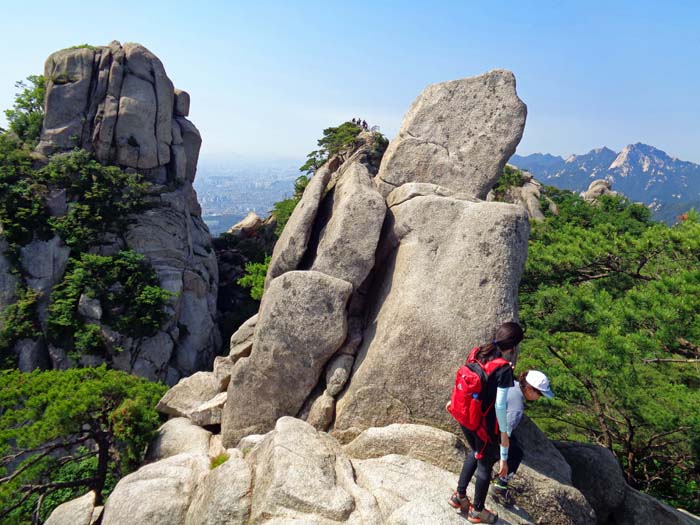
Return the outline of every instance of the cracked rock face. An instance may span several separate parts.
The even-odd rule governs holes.
[[[201,210],[193,186],[201,141],[200,131],[185,117],[189,113],[190,97],[185,91],[175,90],[160,60],[140,44],[114,42],[107,46],[65,49],[51,54],[44,65],[47,87],[44,124],[36,152],[47,156],[79,147],[92,153],[100,163],[135,170],[154,185],[149,196],[150,208],[132,217],[125,231],[95,248],[99,253],[112,254],[122,249],[131,249],[145,255],[155,270],[162,287],[173,293],[168,309],[171,317],[154,337],[132,340],[101,325],[103,335],[110,345],[124,349],[113,356],[113,367],[174,385],[179,378],[210,367],[221,342],[215,319],[218,287],[218,267],[209,231],[201,216]],[[69,251],[58,238],[54,251],[64,258],[43,259],[54,261],[52,268],[27,269],[33,281],[29,286],[43,292],[62,278]],[[40,302],[40,318],[47,307]],[[0,266],[0,285],[3,280]]]
[[[495,70],[479,76],[431,85],[426,88],[413,103],[404,117],[398,136],[391,142],[384,156],[378,178],[379,186],[385,195],[393,188],[409,182],[428,182],[483,199],[501,174],[507,160],[514,152],[522,136],[526,115],[526,106],[516,95],[514,74],[504,70]]]

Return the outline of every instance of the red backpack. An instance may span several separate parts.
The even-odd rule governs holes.
[[[486,414],[492,407],[495,400],[487,407],[482,406],[484,390],[489,377],[494,371],[503,366],[511,366],[508,361],[500,357],[492,360],[485,364],[480,363],[475,357],[479,347],[475,347],[471,351],[465,365],[459,368],[456,375],[455,384],[452,392],[450,405],[448,409],[457,422],[469,430],[475,432],[481,441],[486,445],[491,441],[492,437],[486,426]],[[481,457],[483,449],[475,454],[477,459]]]

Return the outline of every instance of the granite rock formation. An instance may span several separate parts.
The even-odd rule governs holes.
[[[209,367],[222,341],[215,322],[218,281],[218,269],[209,231],[201,217],[201,211],[193,186],[201,140],[199,131],[186,117],[189,111],[189,94],[174,88],[160,60],[143,46],[131,43],[122,45],[115,41],[107,46],[70,48],[52,54],[46,61],[44,74],[47,80],[43,128],[36,152],[38,159],[80,148],[92,153],[100,163],[138,172],[151,184],[146,197],[147,209],[129,218],[127,230],[107,233],[87,251],[104,255],[130,249],[145,255],[155,271],[162,287],[174,294],[168,305],[168,319],[153,337],[132,339],[116,332],[95,317],[99,305],[84,305],[81,315],[100,328],[110,347],[122,349],[107,356],[91,356],[75,363],[62,348],[44,346],[43,355],[24,359],[24,370],[41,367],[42,359],[56,369],[74,364],[91,366],[107,361],[109,365],[154,380],[175,384],[179,378]],[[58,236],[49,240],[36,240],[21,249],[20,260],[27,287],[39,293],[38,308],[39,320],[44,331],[50,291],[62,278],[71,251]],[[5,258],[0,255],[0,307],[12,299],[13,279],[5,274]],[[54,215],[66,214],[65,194],[61,204],[55,195],[49,197],[48,207]]]

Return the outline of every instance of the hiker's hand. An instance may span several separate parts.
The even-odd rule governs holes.
[[[498,473],[499,477],[504,478],[508,475],[508,468],[507,461],[503,460],[500,460]]]
[[[451,401],[448,401],[445,406],[445,410],[449,412],[449,408],[451,405]]]

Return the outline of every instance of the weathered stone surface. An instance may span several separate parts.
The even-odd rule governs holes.
[[[189,115],[190,105],[190,95],[185,91],[178,89],[174,89],[174,114],[179,116],[186,117]]]
[[[598,179],[591,182],[587,190],[581,193],[581,197],[585,200],[589,202],[594,202],[598,198],[603,195],[609,195],[613,196],[618,194],[616,193],[618,192],[612,191],[610,182],[606,180],[602,179]]]
[[[648,495],[633,489],[627,485],[624,503],[614,522],[623,525],[653,524],[676,525],[700,525],[700,519],[691,515],[678,511]]]
[[[408,182],[392,190],[387,197],[386,200],[388,207],[393,207],[401,204],[415,197],[430,196],[453,197],[462,200],[469,200],[477,202],[477,199],[463,192],[460,192],[434,184],[426,182]]]
[[[429,501],[423,500],[409,501],[391,513],[385,525],[417,525],[421,524],[442,525],[465,525],[465,518],[461,516],[452,509],[447,509],[442,503]]]
[[[468,451],[457,438],[454,434],[429,426],[410,424],[392,424],[385,427],[375,427],[367,429],[351,442],[343,447],[346,453],[351,457],[357,459],[365,459],[376,458],[396,454],[420,460],[457,474],[460,472],[466,455]]]
[[[572,485],[572,471],[568,462],[557,448],[526,414],[524,415],[513,433],[522,448],[527,452],[522,462],[536,471],[563,484]]]
[[[326,368],[326,390],[330,396],[335,397],[343,389],[349,378],[355,358],[351,355],[341,353],[333,357]]]
[[[191,421],[197,425],[201,426],[218,425],[221,423],[222,413],[222,409],[227,399],[227,392],[223,392],[218,394],[213,398],[197,407],[189,412],[188,416]]]
[[[49,154],[80,147],[94,153],[100,163],[117,165],[126,170],[139,170],[151,182],[175,190],[150,197],[156,206],[134,216],[127,229],[115,240],[106,236],[88,251],[110,256],[122,249],[132,249],[145,255],[155,270],[162,286],[175,294],[169,306],[170,318],[155,339],[143,338],[135,342],[129,359],[120,358],[122,369],[153,380],[174,381],[177,375],[188,375],[200,369],[209,369],[221,342],[216,322],[216,303],[218,284],[218,268],[209,232],[201,217],[201,210],[192,186],[202,139],[196,127],[183,116],[189,109],[188,95],[180,90],[176,93],[159,59],[143,46],[131,43],[124,44],[114,41],[108,46],[60,51],[50,56],[44,69],[47,77],[46,113],[38,153]],[[57,237],[42,247],[39,240],[26,247],[25,265],[41,266],[28,269],[31,287],[43,292],[39,302],[39,317],[44,329],[49,286],[64,272],[59,263],[67,258],[68,248],[56,245]],[[51,197],[49,204],[54,215],[65,213],[65,195]]]
[[[4,237],[0,236],[0,311],[3,311],[6,307],[15,302],[17,287],[19,283],[19,279],[16,275],[12,273],[13,266],[10,261],[5,255],[8,245]],[[0,316],[0,329],[3,323],[2,316]]]
[[[473,202],[438,196],[414,197],[390,210],[379,251],[387,254],[381,264],[384,276],[377,280],[375,306],[355,362],[352,379],[337,403],[335,428],[382,426],[389,424],[418,422],[448,429],[454,422],[442,408],[453,385],[454,372],[464,360],[468,349],[492,338],[494,330],[501,322],[517,319],[516,303],[518,286],[526,258],[529,224],[525,211],[518,206],[499,203]],[[409,377],[420,377],[420,382],[406,381]]]
[[[264,222],[254,211],[250,211],[241,221],[230,227],[226,232],[239,238],[251,236],[256,233],[259,229],[263,227]]]
[[[393,513],[409,502],[431,502],[438,505],[441,509],[454,512],[446,501],[455,489],[457,482],[457,476],[439,468],[417,460],[396,455],[389,455],[381,458],[361,460],[351,460],[356,476],[356,483],[369,492],[376,498],[381,516],[381,523],[387,522]]]
[[[254,333],[256,325],[257,324],[259,315],[256,314],[250,318],[243,323],[231,336],[230,341],[231,348],[235,347],[234,346],[247,341],[251,339]]]
[[[248,436],[243,437],[236,446],[245,456],[252,451],[252,449],[260,443],[266,438],[267,434],[253,434]]]
[[[101,320],[102,314],[102,308],[99,300],[97,299],[91,298],[84,294],[81,294],[79,299],[78,306],[78,313],[87,318],[97,321]]]
[[[20,249],[20,260],[27,286],[40,294],[37,303],[37,309],[40,322],[44,325],[48,314],[47,311],[51,289],[60,281],[65,271],[71,249],[65,245],[57,235],[47,241],[35,240]]]
[[[287,272],[297,269],[306,250],[309,238],[323,194],[331,174],[329,168],[323,167],[317,170],[310,180],[299,203],[297,204],[273,250],[265,282],[266,290],[271,280]]]
[[[160,412],[174,416],[181,416],[188,417],[192,412],[197,410],[203,404],[215,398],[222,390],[222,380],[216,377],[215,373],[209,372],[197,372],[191,376],[184,378],[176,385],[169,390],[165,394],[158,403],[156,409]]]
[[[253,345],[253,337],[258,317],[258,314],[256,314],[241,325],[238,329],[231,337],[229,345],[229,358],[233,364],[243,357],[249,356]]]
[[[47,520],[44,525],[91,525],[96,497],[95,491],[90,491],[84,495],[66,502],[56,507]]]
[[[627,486],[620,465],[610,450],[598,446],[572,442],[554,442],[555,446],[563,456],[571,468],[572,476],[572,483],[585,497],[594,510],[599,523],[618,522],[615,518],[616,511],[624,502]],[[605,482],[601,483],[602,478]]]
[[[83,118],[89,95],[93,67],[96,53],[93,49],[65,49],[51,54],[45,62],[44,75],[46,82],[45,114],[43,124],[41,140],[36,150],[44,154],[49,154],[59,149],[71,149],[80,145],[79,141],[83,133]]]
[[[335,399],[326,392],[325,392],[315,400],[311,406],[306,422],[308,423],[318,430],[324,431],[328,429],[332,423],[335,410]]]
[[[408,182],[429,182],[483,199],[501,174],[506,162],[514,152],[523,132],[526,115],[526,106],[516,95],[514,75],[509,71],[495,70],[479,76],[428,86],[413,103],[404,117],[398,136],[391,142],[383,158],[377,179],[385,184],[383,188],[397,187]]]
[[[303,523],[329,524],[338,522],[364,524],[378,523],[376,505],[370,495],[355,485],[351,465],[336,442],[326,434],[318,432],[305,422],[284,416],[277,423],[274,431],[248,455],[247,460],[252,467],[254,491],[252,501],[250,520],[253,524],[277,518],[278,523],[292,523],[294,519],[307,519]]]
[[[195,491],[209,473],[209,459],[206,454],[180,454],[142,467],[137,471],[121,479],[108,499],[105,505],[102,525],[110,525],[141,524],[182,525],[185,521],[190,503]]]
[[[247,525],[250,511],[252,487],[251,470],[247,462],[241,457],[231,456],[226,462],[210,471],[204,480],[197,488],[189,508],[184,525]]]
[[[545,523],[553,525],[594,525],[596,521],[595,513],[581,492],[569,484],[562,483],[550,477],[524,463],[519,468],[516,476],[512,478],[510,484],[516,492],[517,496],[518,507],[528,513],[536,523]],[[526,458],[531,449],[527,449]]]
[[[327,361],[342,344],[347,330],[346,304],[352,290],[350,283],[313,271],[285,273],[271,282],[262,303],[254,338],[253,349],[249,357],[240,360],[235,365],[228,388],[228,402],[225,407],[222,425],[225,447],[234,446],[244,435],[269,431],[278,418],[285,415],[296,415],[317,382]]]
[[[221,380],[225,383],[227,388],[228,384],[235,362],[230,356],[217,356],[214,360],[213,368],[213,372],[217,379]]]
[[[357,289],[365,279],[374,265],[374,257],[386,210],[386,205],[382,196],[374,189],[369,171],[361,162],[354,162],[344,170],[333,190],[326,198],[332,200],[332,211],[329,219],[321,233],[316,255],[311,269],[348,281]]]
[[[18,369],[23,372],[30,372],[36,369],[45,369],[49,367],[50,361],[49,356],[45,342],[43,338],[35,339],[23,339],[16,342],[14,350],[18,358]]]
[[[189,419],[182,417],[176,417],[168,421],[161,426],[158,431],[158,435],[150,444],[145,458],[150,461],[159,460],[185,453],[200,454],[208,454],[210,445],[211,433],[200,427],[192,423]]]

